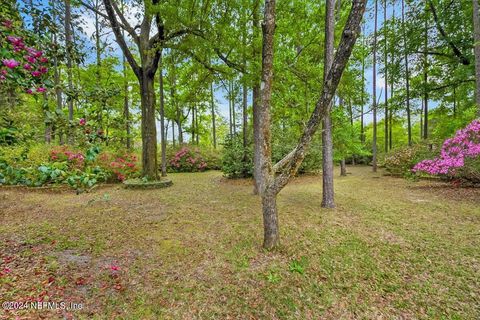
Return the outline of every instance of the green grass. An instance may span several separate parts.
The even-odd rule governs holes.
[[[273,252],[262,251],[262,224],[259,198],[253,195],[251,181],[227,181],[217,172],[169,175],[174,183],[171,188],[156,190],[126,190],[119,186],[100,187],[90,194],[50,193],[17,189],[0,189],[0,228],[1,258],[14,257],[14,261],[2,264],[12,269],[11,273],[0,278],[0,297],[17,300],[47,292],[50,300],[83,302],[85,310],[72,312],[76,318],[177,319],[400,319],[480,319],[480,190],[455,188],[433,181],[412,182],[370,173],[369,167],[350,168],[351,175],[335,179],[336,210],[321,209],[321,177],[312,176],[297,178],[280,194],[278,200],[281,237],[281,246]],[[23,311],[15,314],[39,317],[49,311]],[[114,275],[107,267],[114,264],[122,269]],[[51,284],[43,284],[50,277],[57,279]],[[73,262],[65,263],[66,252]],[[85,263],[76,263],[75,254]],[[52,317],[61,317],[62,313],[51,313]]]

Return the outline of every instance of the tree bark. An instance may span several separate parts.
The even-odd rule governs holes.
[[[340,175],[342,176],[346,176],[347,174],[346,164],[345,159],[342,159],[340,163],[340,172],[341,170]]]
[[[386,154],[388,151],[388,132],[389,134],[388,127],[388,48],[387,33],[388,35],[387,28],[387,1],[385,0],[383,10],[384,8],[384,19],[383,23],[384,31],[384,65],[385,71],[384,76],[385,80],[384,107],[384,150]]]
[[[377,172],[377,112],[376,79],[376,70],[377,36],[378,9],[378,0],[375,0],[374,21],[374,29],[373,52],[373,73],[372,86],[373,84],[372,90],[373,108],[372,106],[373,112],[373,127],[372,148],[372,168],[373,172]]]
[[[352,51],[359,32],[361,21],[365,10],[366,0],[353,0],[350,14],[344,28],[340,44],[327,77],[323,84],[322,92],[313,112],[296,147],[278,163],[272,167],[271,158],[270,117],[270,106],[272,89],[275,18],[275,0],[266,0],[264,9],[262,66],[261,105],[259,112],[259,138],[261,142],[259,146],[261,170],[264,187],[261,193],[262,197],[262,205],[264,220],[264,247],[270,249],[278,245],[279,237],[278,220],[275,200],[277,195],[296,173],[304,158],[312,139],[324,117],[329,113],[332,100]]]
[[[477,105],[477,116],[480,117],[480,6],[478,0],[473,0],[473,13],[474,35],[474,40],[475,44],[474,48],[475,64],[475,74],[476,84],[475,97],[475,101]]]
[[[162,51],[160,59],[159,81],[160,101],[160,117],[161,139],[161,177],[167,177],[166,156],[166,145],[165,122],[165,106],[164,91],[163,70]]]
[[[407,45],[407,41],[405,21],[405,2],[406,1],[402,0],[401,4],[402,16],[403,41],[404,49],[404,53],[406,85],[406,101],[407,121],[408,141],[408,145],[411,146],[412,144],[412,131],[411,120],[410,99],[410,95],[409,74],[408,51]]]
[[[212,126],[213,144],[215,150],[217,148],[216,133],[216,121],[215,106],[215,102],[213,86],[213,80],[210,85],[211,97],[211,108]]]
[[[64,23],[65,31],[66,55],[67,65],[67,79],[69,94],[69,96],[67,100],[68,104],[68,119],[71,123],[73,120],[73,115],[74,111],[73,100],[72,93],[73,95],[73,79],[72,70],[73,66],[72,61],[73,57],[73,45],[71,25],[71,0],[65,0],[65,19]],[[68,137],[67,139],[69,144],[73,144],[74,140],[74,133],[70,122],[68,125]]]
[[[154,79],[144,71],[142,71],[142,77],[140,82],[141,104],[141,122],[142,144],[142,176],[152,180],[158,179],[157,166],[157,149],[155,112],[156,114],[155,105]]]
[[[428,99],[429,101],[428,92],[428,56],[426,52],[428,51],[428,23],[427,6],[425,6],[425,15],[424,47],[424,51],[425,53],[423,59],[424,59],[423,64],[423,81],[424,91],[423,104],[424,108],[423,110],[424,114],[423,129],[423,139],[426,140],[428,139],[429,112]]]
[[[126,140],[126,146],[127,150],[131,150],[130,123],[129,99],[129,98],[127,74],[127,68],[126,64],[125,55],[123,55],[123,62],[124,86],[124,102],[123,111],[125,120]]]
[[[262,179],[265,183],[261,192],[264,223],[264,239],[263,248],[270,249],[278,245],[279,237],[277,212],[276,203],[276,191],[267,187],[272,179],[271,146],[271,132],[270,128],[271,120],[271,113],[270,115],[273,78],[274,40],[275,26],[275,0],[265,0],[264,17],[262,25],[263,40],[262,55],[261,101],[261,106],[259,112],[259,138],[260,144],[259,153],[260,167]]]
[[[323,120],[322,143],[322,201],[321,206],[325,208],[335,208],[334,197],[333,164],[333,147],[332,126],[330,113],[327,113]],[[334,47],[335,2],[335,0],[327,0],[326,3],[325,28],[325,39],[324,64],[323,81],[325,82],[331,67],[333,61]],[[328,109],[332,109],[330,105]]]

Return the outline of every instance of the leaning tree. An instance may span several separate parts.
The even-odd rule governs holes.
[[[264,225],[264,247],[268,249],[275,247],[279,240],[279,233],[276,200],[277,195],[297,172],[304,159],[311,141],[321,122],[330,111],[331,103],[343,72],[346,66],[358,36],[367,0],[352,0],[352,7],[341,37],[340,43],[328,73],[323,82],[323,89],[309,120],[302,134],[296,147],[280,161],[276,164],[272,165],[271,146],[271,133],[270,129],[271,119],[271,100],[273,84],[274,37],[275,27],[275,0],[265,0],[263,30],[262,65],[261,92],[261,109],[259,113],[259,140],[261,144],[258,149],[261,167],[262,183],[261,195]]]

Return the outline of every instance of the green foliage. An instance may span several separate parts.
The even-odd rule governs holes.
[[[304,257],[303,257],[299,260],[295,260],[297,259],[292,260],[289,265],[289,271],[293,273],[298,273],[302,275],[304,274],[308,263],[308,260]]]
[[[135,155],[120,152],[114,153],[101,151],[100,147],[93,145],[83,153],[67,146],[53,147],[42,145],[18,145],[0,148],[0,184],[10,185],[41,186],[66,184],[78,192],[87,191],[100,182],[107,182],[122,181],[129,177],[135,177],[138,170],[136,163],[137,159]]]
[[[219,152],[210,148],[193,145],[184,145],[175,147],[168,146],[166,155],[167,159],[167,169],[172,172],[195,172],[209,170],[219,170],[221,167],[221,160]]]
[[[253,176],[253,153],[252,146],[247,146],[247,149],[243,145],[243,140],[241,136],[237,135],[228,135],[225,141],[224,146],[222,160],[222,171],[226,177],[231,178],[245,178]]]
[[[425,159],[431,158],[435,153],[433,150],[431,150],[429,145],[423,144],[416,144],[410,147],[401,147],[391,151],[385,156],[383,164],[388,172],[393,175],[400,176],[408,177],[412,175],[412,170],[415,165],[419,162]]]

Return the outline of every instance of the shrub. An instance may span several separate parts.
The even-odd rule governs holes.
[[[422,144],[418,144],[412,146],[402,147],[394,150],[387,154],[384,159],[384,165],[386,169],[390,174],[400,176],[407,176],[411,175],[411,171],[417,162],[432,156],[433,152],[431,151],[429,146]]]
[[[110,177],[114,178],[113,182],[114,181],[123,181],[127,179],[136,177],[139,171],[138,162],[138,157],[134,154],[126,152],[120,152],[114,153],[108,152],[104,152],[99,155],[97,163],[99,167],[106,171],[107,173],[111,173]]]
[[[454,137],[444,141],[441,151],[440,156],[433,159],[424,160],[416,164],[412,171],[416,173],[425,173],[429,175],[458,179],[475,183],[480,183],[480,168],[479,164],[480,148],[480,118],[472,122],[463,129],[457,131]]]
[[[245,178],[253,176],[253,151],[251,146],[247,146],[247,148],[244,148],[243,143],[243,139],[238,135],[233,136],[227,136],[225,141],[224,146],[222,161],[222,171],[226,177],[231,178]]]
[[[100,181],[122,181],[127,178],[134,178],[138,170],[137,157],[133,154],[121,152],[117,153],[103,152],[96,146],[92,146],[83,153],[68,146],[54,146],[48,152],[48,146],[36,146],[29,148],[22,146],[12,146],[8,148],[0,148],[0,184],[35,186],[42,186],[50,184],[67,184],[78,192],[90,189]]]
[[[168,162],[168,167],[171,171],[176,172],[195,172],[204,171],[209,169],[209,165],[201,154],[200,149],[187,146],[183,146],[178,150],[174,151],[173,155],[169,157]]]

